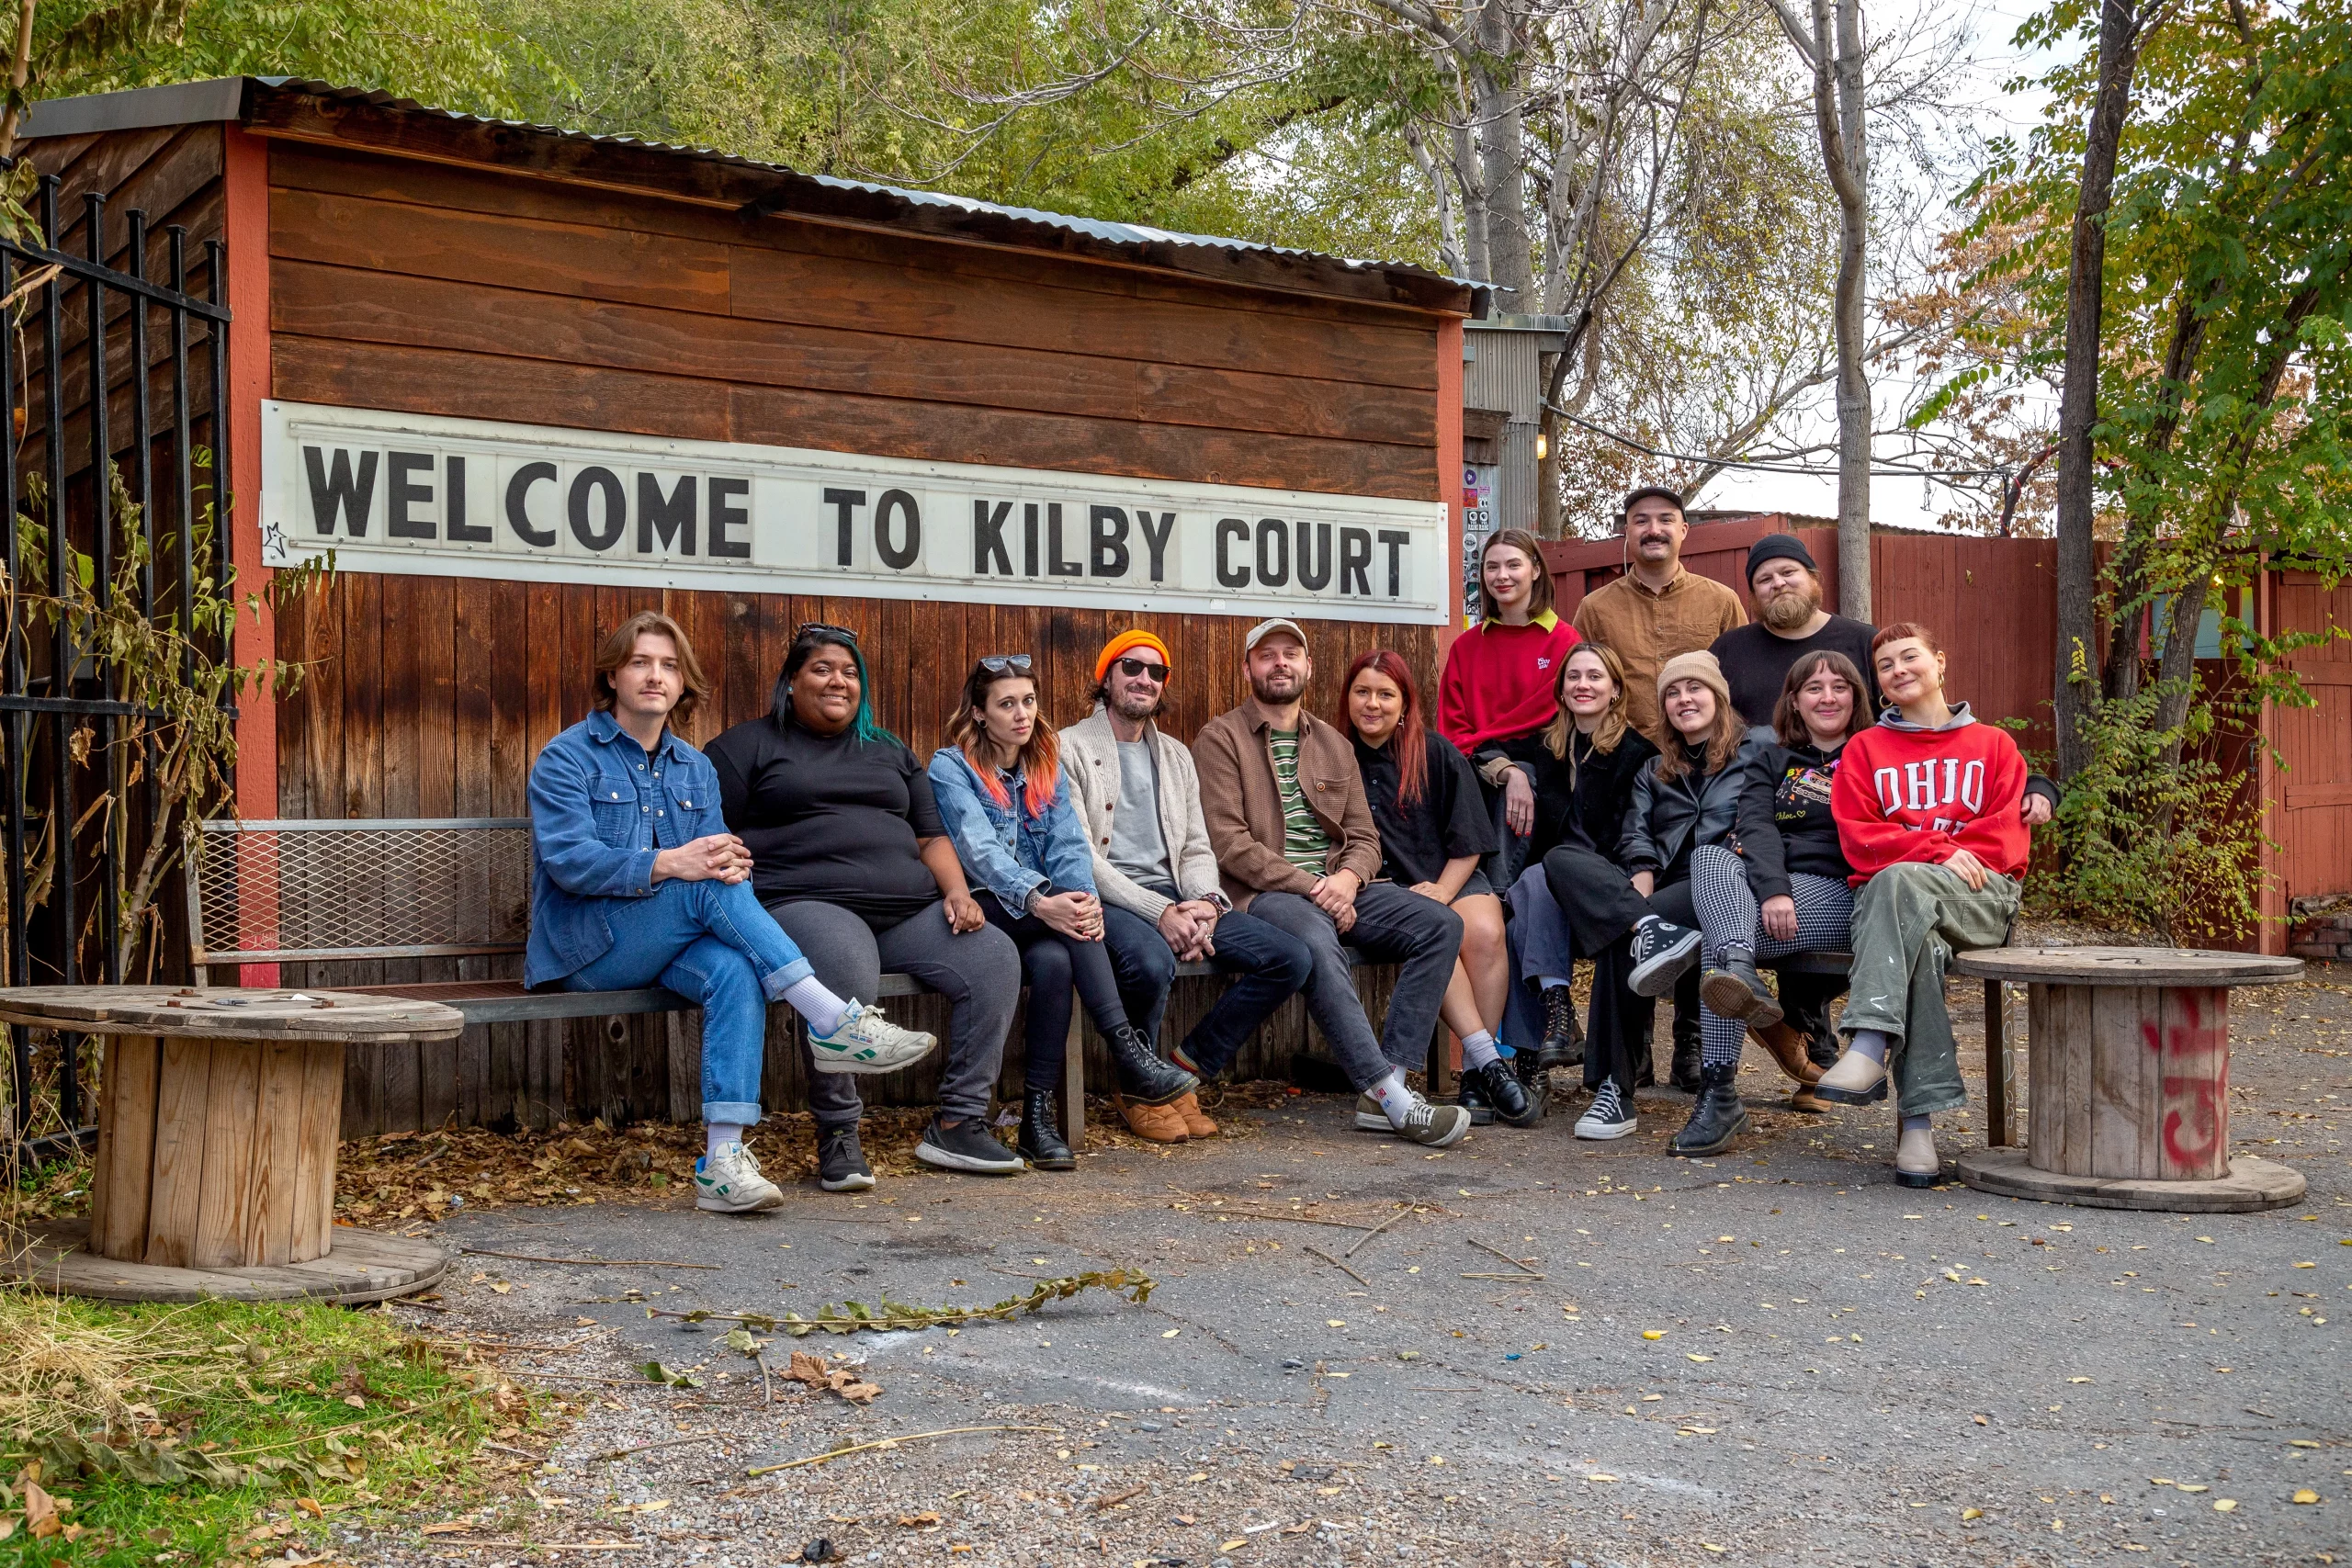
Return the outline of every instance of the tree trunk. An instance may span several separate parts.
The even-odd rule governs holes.
[[[1837,0],[1836,79],[1838,152],[1846,178],[1834,181],[1840,204],[1841,243],[1836,286],[1836,340],[1839,441],[1838,558],[1840,612],[1866,623],[1871,619],[1871,472],[1873,413],[1870,387],[1864,373],[1864,291],[1867,254],[1868,161],[1864,121],[1862,17],[1860,0]],[[1825,60],[1828,59],[1823,4],[1816,0],[1816,34]],[[1832,129],[1825,114],[1821,130],[1826,138]]]
[[[2106,220],[2140,40],[2140,20],[2129,0],[2102,0],[2098,62],[2098,89],[2087,135],[2081,183],[2072,229],[2057,474],[2057,660],[2053,697],[2059,772],[2063,780],[2079,772],[2087,760],[2080,728],[2100,682],[2095,610],[2096,574],[2093,427],[2097,423]]]
[[[1473,33],[1485,58],[1470,62],[1467,73],[1476,99],[1482,182],[1486,191],[1487,277],[1497,289],[1500,310],[1529,314],[1541,309],[1533,286],[1533,247],[1527,212],[1523,130],[1520,71],[1508,0],[1486,0],[1477,11]]]

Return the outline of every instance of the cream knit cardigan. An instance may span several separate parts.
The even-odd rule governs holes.
[[[1108,858],[1112,817],[1120,795],[1120,753],[1108,716],[1099,703],[1091,717],[1060,731],[1061,768],[1092,855],[1092,872],[1102,901],[1156,922],[1170,901],[1142,887],[1113,866]],[[1162,836],[1177,887],[1187,900],[1204,899],[1229,908],[1221,889],[1218,866],[1207,836],[1194,762],[1190,750],[1148,723],[1145,731],[1158,766],[1157,799]]]

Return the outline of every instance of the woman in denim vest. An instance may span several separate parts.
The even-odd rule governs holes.
[[[1036,1169],[1074,1169],[1074,1156],[1057,1131],[1052,1094],[1064,1066],[1073,984],[1110,1048],[1124,1096],[1147,1104],[1166,1104],[1197,1089],[1197,1078],[1163,1061],[1126,1015],[1103,937],[1103,910],[1094,886],[1091,852],[1058,766],[1058,737],[1040,714],[1028,654],[980,659],[966,680],[960,709],[949,724],[948,743],[934,753],[927,772],[947,831],[986,918],[1019,945],[1029,996],[1020,1152]]]
[[[602,644],[595,661],[594,713],[552,739],[533,764],[528,787],[536,863],[525,982],[577,991],[664,987],[702,1004],[706,1155],[695,1168],[696,1207],[723,1213],[772,1209],[784,1200],[741,1142],[745,1127],[757,1123],[767,1003],[783,1000],[808,1020],[816,1070],[830,1073],[886,1073],[910,1065],[932,1052],[934,1037],[889,1025],[877,1010],[839,997],[814,978],[809,964],[763,908],[749,883],[752,855],[723,821],[718,777],[705,755],[672,732],[689,724],[708,688],[684,634],[667,615],[647,611],[626,619]]]

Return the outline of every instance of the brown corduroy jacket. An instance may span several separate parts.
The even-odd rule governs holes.
[[[1253,698],[1204,724],[1193,744],[1203,812],[1225,891],[1237,908],[1245,908],[1259,891],[1311,892],[1317,878],[1283,858],[1284,818],[1272,769],[1266,712]],[[1344,733],[1301,709],[1298,778],[1309,809],[1333,841],[1324,874],[1348,869],[1366,885],[1378,876],[1383,853],[1351,745]]]

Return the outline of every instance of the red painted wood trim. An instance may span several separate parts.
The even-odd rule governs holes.
[[[265,591],[272,574],[262,564],[259,520],[262,486],[260,402],[271,394],[268,144],[236,125],[226,125],[224,134],[224,219],[231,312],[228,429],[231,452],[227,531],[240,595]],[[277,816],[278,765],[275,698],[266,684],[250,685],[239,699],[236,796],[239,814],[249,818]],[[258,616],[240,616],[233,640],[233,656],[243,666],[276,656],[275,620],[265,604]],[[280,977],[276,964],[242,965],[241,984],[275,987]]]
[[[1437,468],[1441,499],[1446,502],[1448,514],[1444,562],[1450,586],[1442,601],[1448,608],[1448,619],[1438,638],[1437,655],[1440,669],[1463,624],[1460,565],[1464,525],[1463,467],[1464,325],[1461,320],[1449,318],[1441,323],[1437,334]]]

